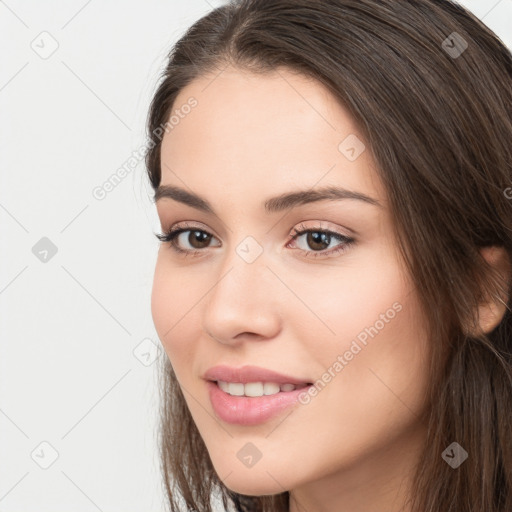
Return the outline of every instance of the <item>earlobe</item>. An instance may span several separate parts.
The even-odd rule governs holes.
[[[481,303],[478,309],[478,322],[480,331],[484,333],[490,333],[496,328],[503,318],[506,312],[509,307],[507,306],[509,298],[508,292],[511,275],[511,265],[509,256],[505,248],[496,246],[491,246],[480,249],[480,252],[484,259],[499,273],[500,279],[500,287],[495,293],[493,297],[486,297]]]

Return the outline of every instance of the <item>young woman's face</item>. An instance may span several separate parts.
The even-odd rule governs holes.
[[[423,409],[427,378],[428,342],[417,296],[397,250],[386,195],[374,169],[369,149],[365,149],[351,118],[322,85],[283,69],[273,75],[252,75],[229,68],[218,75],[200,78],[181,91],[174,105],[172,128],[162,139],[162,186],[182,188],[183,194],[158,198],[157,208],[163,232],[176,228],[186,229],[173,240],[181,252],[177,252],[169,242],[162,242],[158,255],[152,294],[152,313],[155,326],[218,475],[230,489],[247,495],[272,494],[292,489],[321,494],[371,484],[377,495],[380,482],[389,493],[414,462],[425,431],[417,418]],[[219,364],[239,368],[252,364],[315,386],[267,397],[232,397],[204,378],[207,370]],[[350,190],[352,198],[334,194],[328,199],[308,195],[329,187]],[[272,199],[305,190],[309,201]],[[230,388],[231,392],[261,392],[260,385]],[[204,203],[186,204],[187,193],[199,196]],[[279,400],[290,403],[282,409],[274,409]],[[274,380],[249,376],[249,382]],[[198,206],[207,202],[212,212]]]

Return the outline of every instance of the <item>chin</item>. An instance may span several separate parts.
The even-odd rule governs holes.
[[[223,483],[230,490],[239,494],[250,496],[259,496],[279,494],[286,491],[268,474],[266,472],[259,477],[255,478],[251,475],[250,468],[244,476],[240,475],[230,474]]]
[[[290,483],[289,479],[291,475],[282,472],[282,468],[277,467],[261,460],[251,467],[247,467],[235,457],[235,463],[222,457],[222,459],[212,459],[214,469],[218,477],[228,489],[239,494],[250,496],[259,496],[279,494],[288,490]]]

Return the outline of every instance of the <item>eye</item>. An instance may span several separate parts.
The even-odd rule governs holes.
[[[214,238],[212,234],[195,226],[190,226],[184,222],[180,226],[160,234],[156,234],[156,236],[160,241],[170,243],[171,248],[178,253],[197,255],[204,249],[207,248],[210,242]],[[185,248],[181,248],[184,244]]]
[[[344,251],[355,242],[355,239],[331,230],[323,229],[322,226],[306,228],[302,223],[298,229],[294,228],[294,236],[292,242],[303,238],[302,243],[299,249],[306,257],[321,257],[330,256]],[[334,242],[338,242],[338,246],[334,244],[334,248],[330,250],[326,251]],[[313,249],[308,251],[308,248]]]

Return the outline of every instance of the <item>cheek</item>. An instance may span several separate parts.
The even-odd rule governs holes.
[[[308,307],[309,311],[295,301],[288,301],[289,306],[284,316],[292,321],[293,328],[300,327],[299,332],[309,334],[300,336],[301,340],[316,351],[332,358],[333,350],[342,353],[350,348],[351,342],[357,338],[364,347],[364,342],[381,333],[389,332],[391,325],[396,326],[403,323],[406,316],[403,312],[404,304],[410,302],[412,286],[403,270],[393,255],[392,246],[373,244],[371,248],[358,250],[354,255],[347,255],[339,269],[321,268],[309,274],[296,274],[296,278],[290,282],[290,286]],[[327,358],[322,361],[327,364]]]
[[[399,431],[421,414],[425,406],[425,395],[428,388],[428,363],[430,346],[421,309],[416,296],[409,287],[393,287],[390,282],[389,290],[393,292],[368,301],[368,307],[372,314],[367,314],[365,325],[355,327],[360,331],[355,337],[343,340],[345,360],[348,361],[341,372],[344,376],[343,393],[357,399],[351,401],[352,410],[362,417],[367,417],[368,421],[382,426],[384,434],[387,426],[390,435],[393,430]],[[384,317],[378,318],[384,312]]]
[[[190,341],[193,337],[189,331],[192,327],[200,325],[199,321],[193,320],[195,312],[193,306],[198,300],[195,295],[190,279],[185,282],[179,271],[165,264],[164,257],[159,254],[156,265],[154,274],[151,298],[151,312],[154,325],[161,342],[167,354],[173,363],[185,355],[190,355],[194,352],[190,350],[180,350],[181,346],[185,345],[190,349]]]
[[[151,299],[151,310],[153,322],[161,341],[165,344],[165,332],[170,329],[172,325],[169,316],[173,314],[176,297],[174,295],[169,272],[165,272],[164,267],[161,262],[161,256],[159,255],[157,261],[154,274],[153,281]]]

